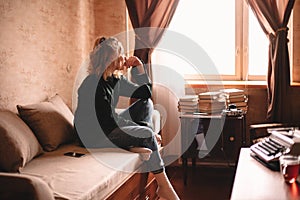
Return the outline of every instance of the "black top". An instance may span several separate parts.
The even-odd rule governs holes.
[[[121,76],[120,79],[113,77],[109,77],[106,82],[102,77],[100,80],[97,87],[95,99],[95,106],[96,110],[97,118],[101,126],[105,133],[109,133],[115,128],[119,126],[120,127],[134,125],[138,125],[132,121],[125,119],[121,117],[115,112],[115,108],[118,102],[120,96],[130,97],[138,99],[150,98],[152,93],[151,92],[151,84],[144,84],[140,86],[129,81],[123,76]]]
[[[152,86],[146,73],[138,76],[137,81],[139,85],[129,81],[126,77],[122,76],[119,78],[112,77],[108,77],[106,81],[101,76],[100,80],[94,75],[89,75],[83,82],[78,90],[78,104],[77,109],[75,113],[75,126],[78,127],[78,123],[83,129],[90,130],[96,124],[90,124],[95,122],[95,117],[96,117],[101,128],[106,135],[110,133],[114,129],[119,126],[119,127],[133,125],[139,125],[131,121],[123,118],[118,115],[115,111],[116,106],[118,102],[120,96],[130,97],[138,99],[150,98],[152,94]]]

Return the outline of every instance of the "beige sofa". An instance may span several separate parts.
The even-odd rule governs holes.
[[[71,112],[60,97],[57,95],[52,98],[44,102],[24,106],[18,105],[18,114],[5,110],[0,110],[0,186],[0,199],[68,199],[72,200],[109,199],[133,199],[139,196],[150,199],[156,199],[155,192],[156,184],[153,177],[148,176],[148,173],[138,173],[142,162],[139,155],[115,148],[90,149],[86,149],[76,144],[76,135],[73,130],[73,116]],[[160,129],[160,116],[158,111],[153,112],[154,129],[157,133]],[[75,152],[85,154],[81,157],[76,157],[63,155],[68,152]]]

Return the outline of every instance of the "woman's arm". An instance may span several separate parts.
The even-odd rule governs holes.
[[[141,86],[132,82],[128,80],[127,79],[126,77],[122,76],[120,79],[120,95],[123,96],[139,99],[144,99],[151,98],[152,94],[152,84],[149,84],[151,83],[141,85]]]
[[[97,117],[100,125],[104,132],[107,133],[111,132],[114,128],[122,126],[136,126],[137,124],[130,120],[124,119],[125,118],[119,116],[112,107],[112,104],[111,99],[113,98],[113,94],[110,94],[109,91],[105,91],[104,87],[101,87],[101,84],[97,89],[95,101],[95,105]]]
[[[135,56],[131,56],[131,57],[125,59],[125,63],[124,65],[128,68],[132,66],[132,70],[136,70],[137,72],[137,76],[135,77],[137,84],[132,82],[128,80],[124,77],[121,77],[120,82],[120,95],[140,99],[146,98],[150,98],[152,95],[152,84],[148,75],[146,71],[146,67],[145,66],[141,60]]]
[[[151,81],[147,73],[146,66],[139,58],[135,56],[130,56],[132,57],[127,58],[125,62],[125,64],[127,68],[132,67],[132,71],[135,71],[136,75],[135,78],[138,85],[151,84]]]

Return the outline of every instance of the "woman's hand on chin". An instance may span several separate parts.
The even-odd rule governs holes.
[[[142,61],[137,57],[135,56],[131,56],[127,58],[125,58],[125,66],[130,67],[134,67],[138,66],[143,65]]]

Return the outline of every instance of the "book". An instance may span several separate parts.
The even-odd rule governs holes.
[[[222,92],[225,97],[238,96],[246,94],[244,92],[244,90],[233,88],[229,88],[227,89],[223,89],[219,91]]]
[[[225,100],[227,100],[223,97],[221,92],[219,91],[213,91],[209,92],[199,93],[199,111],[205,113],[209,114],[216,113],[221,113],[224,108],[225,110]]]
[[[197,106],[198,105],[198,101],[180,101],[179,100],[178,105],[187,106]]]
[[[179,102],[184,102],[188,101],[189,102],[193,102],[198,101],[198,96],[196,95],[187,95],[179,98]]]
[[[199,109],[200,111],[204,110],[215,109],[220,110],[225,109],[225,104],[206,104],[208,105],[202,104],[204,105],[199,105]]]
[[[221,113],[224,108],[225,110],[225,101],[211,101],[213,102],[205,103],[199,103],[199,110],[200,112],[209,114],[216,113]]]
[[[187,108],[189,109],[185,108],[178,108],[179,113],[180,112],[191,113],[198,112],[198,108]]]
[[[179,105],[178,108],[181,109],[198,109],[198,105],[192,106]]]
[[[218,97],[220,98],[212,99],[199,99],[199,104],[204,103],[220,103],[218,102],[223,103],[226,101],[226,98],[222,97]]]
[[[248,99],[246,95],[238,95],[236,96],[226,97],[226,101],[230,103],[238,102],[247,101],[248,101]]]
[[[198,111],[198,95],[185,95],[187,96],[180,97],[178,103],[178,111],[181,112],[189,113],[193,113]]]
[[[219,91],[211,91],[209,92],[205,92],[201,93],[198,95],[200,100],[205,100],[203,99],[208,100],[210,100],[208,99],[213,100],[220,98],[220,95],[223,94]]]
[[[199,104],[199,106],[206,105],[204,106],[209,105],[210,106],[214,105],[218,106],[217,105],[221,106],[225,106],[226,105],[225,101],[221,101],[215,100],[216,101],[206,102],[199,102],[198,106]]]

